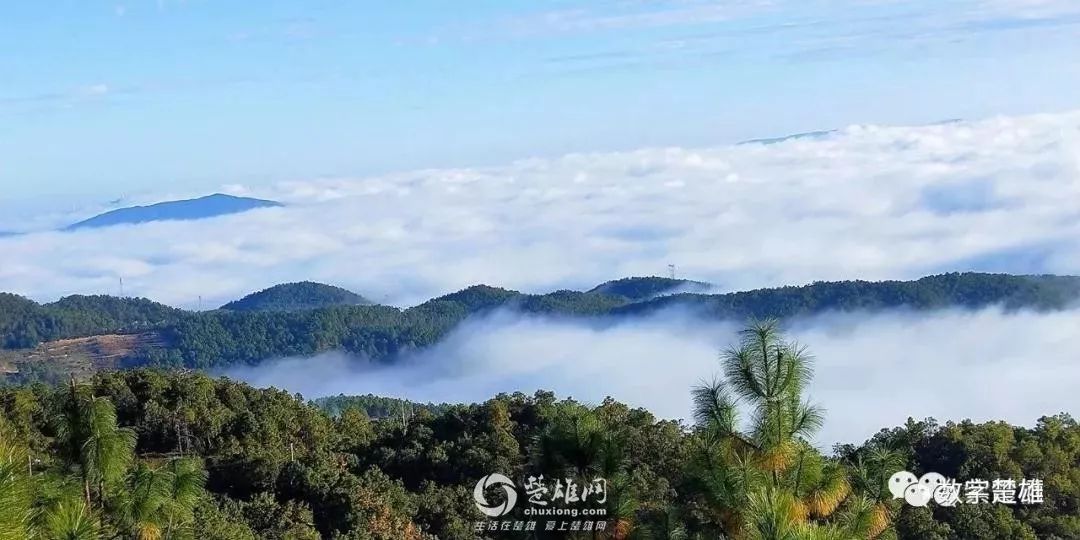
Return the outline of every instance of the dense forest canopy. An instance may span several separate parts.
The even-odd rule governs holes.
[[[411,415],[420,410],[424,410],[433,414],[440,414],[451,408],[452,404],[440,403],[419,403],[397,398],[391,398],[369,394],[363,395],[341,395],[319,398],[313,401],[314,405],[336,419],[350,409],[362,411],[372,419],[382,419],[397,416],[404,414]]]
[[[503,394],[476,405],[413,406],[372,396],[331,398],[318,407],[299,396],[193,373],[170,373],[143,369],[94,375],[87,383],[0,388],[0,539],[192,538],[204,540],[273,539],[353,539],[376,540],[523,538],[713,539],[718,538],[963,540],[1068,539],[1080,537],[1080,424],[1065,414],[1040,418],[1032,427],[909,420],[904,426],[884,430],[863,444],[842,445],[825,454],[805,442],[828,416],[808,402],[812,371],[807,353],[778,333],[775,324],[751,327],[723,358],[714,382],[691,389],[696,409],[691,423],[662,420],[609,399],[595,406],[557,398],[550,392]],[[472,499],[475,484],[495,471],[517,480],[542,474],[547,478],[604,477],[611,487],[603,505],[609,527],[602,532],[531,533],[492,531]],[[892,498],[883,480],[899,469],[921,474],[933,471],[958,479],[1037,478],[1045,484],[1045,499],[1039,504],[972,504],[916,508]],[[518,506],[506,519],[529,520]]]
[[[580,317],[640,317],[678,306],[706,318],[737,320],[772,317],[790,318],[831,311],[906,309],[978,308],[999,305],[1006,309],[1052,310],[1065,308],[1080,299],[1080,278],[1057,276],[1018,276],[997,274],[955,273],[927,277],[913,281],[843,281],[711,295],[689,293],[655,296],[656,291],[693,287],[695,283],[661,278],[636,278],[611,282],[589,292],[560,291],[536,296],[488,286],[474,286],[406,309],[377,305],[335,305],[310,309],[291,309],[319,300],[327,290],[321,286],[291,286],[263,292],[260,297],[276,309],[248,311],[218,310],[203,312],[183,311],[142,299],[77,296],[42,305],[11,294],[0,294],[0,344],[7,349],[27,350],[51,340],[112,333],[154,332],[155,338],[123,355],[123,367],[151,366],[208,368],[257,363],[275,357],[310,355],[329,350],[343,350],[379,361],[392,361],[404,353],[433,345],[467,319],[500,309],[545,316]],[[17,379],[63,379],[67,373],[50,373],[46,364],[23,363]]]

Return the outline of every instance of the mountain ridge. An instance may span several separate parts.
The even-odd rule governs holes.
[[[924,311],[953,308],[974,309],[999,306],[1008,311],[1026,309],[1038,311],[1062,310],[1080,304],[1080,276],[955,273],[928,276],[915,280],[815,282],[811,284],[717,294],[682,293],[635,301],[626,297],[587,291],[558,291],[536,295],[487,286],[473,286],[405,309],[379,305],[334,305],[304,310],[252,311],[217,310],[200,312],[185,311],[144,299],[86,296],[68,297],[47,305],[8,293],[0,293],[0,349],[8,365],[25,365],[43,379],[63,382],[69,373],[50,373],[51,365],[41,362],[26,364],[31,352],[46,342],[103,335],[139,335],[127,355],[109,360],[121,367],[153,366],[166,368],[217,369],[239,364],[253,365],[273,358],[310,356],[336,349],[381,362],[392,362],[409,352],[434,346],[466,320],[502,310],[535,316],[619,320],[653,315],[680,308],[706,320],[790,319],[830,312],[879,312],[892,309]],[[74,351],[90,358],[84,365],[97,365],[94,349]]]

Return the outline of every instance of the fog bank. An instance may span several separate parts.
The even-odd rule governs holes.
[[[1080,411],[1076,390],[1080,375],[1080,342],[1073,337],[1080,326],[1080,310],[1041,314],[1029,312],[1005,313],[996,308],[971,312],[956,310],[927,313],[833,314],[792,321],[787,327],[789,335],[808,347],[815,358],[816,376],[808,392],[811,399],[827,408],[827,422],[816,442],[826,446],[836,442],[861,442],[880,429],[902,424],[908,417],[944,420],[1001,420],[1028,426],[1042,415]],[[737,340],[737,324],[703,321],[679,310],[639,319],[588,321],[525,316],[503,313],[466,322],[435,347],[408,356],[391,365],[375,364],[341,353],[277,360],[254,367],[231,368],[225,375],[261,386],[276,386],[312,398],[340,394],[374,394],[437,402],[481,402],[500,392],[552,390],[560,396],[597,404],[607,395],[667,418],[690,418],[690,386],[719,374],[719,351]]]

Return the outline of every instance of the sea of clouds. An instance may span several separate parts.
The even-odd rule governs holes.
[[[377,300],[403,306],[481,282],[533,292],[563,287],[584,288],[615,277],[663,274],[674,263],[682,276],[713,282],[725,290],[848,278],[910,278],[941,271],[973,269],[1024,272],[1080,272],[1080,111],[913,127],[852,126],[824,136],[710,148],[660,148],[520,161],[497,167],[413,171],[368,178],[306,180],[259,187],[227,186],[226,192],[281,200],[289,206],[193,222],[167,222],[71,232],[42,231],[0,238],[0,289],[48,301],[67,294],[116,293],[122,277],[125,294],[145,296],[181,307],[212,306],[280,282],[310,279],[345,286]],[[0,217],[0,230],[23,229]]]
[[[1076,274],[1080,266],[1080,111],[911,127],[853,126],[820,136],[710,148],[664,148],[519,161],[500,167],[415,171],[360,179],[316,179],[258,187],[228,186],[225,192],[280,200],[289,206],[212,219],[61,232],[32,219],[37,232],[0,238],[0,289],[45,301],[69,294],[116,293],[122,277],[125,292],[183,307],[210,307],[277,283],[309,279],[344,286],[387,304],[408,305],[480,282],[531,292],[588,287],[616,277],[663,274],[674,263],[681,276],[710,282],[725,290],[839,279],[913,278],[936,272],[964,270]],[[830,411],[820,442],[858,441],[910,417],[998,419],[1029,425],[1040,415],[1077,411],[1080,312],[1008,313],[990,311],[827,315],[792,322],[790,331],[816,354],[818,373],[810,394]],[[688,418],[690,386],[718,371],[718,351],[735,340],[737,322],[707,322],[678,311],[631,321],[580,321],[500,315],[467,322],[439,345],[387,368],[337,354],[279,361],[227,373],[256,384],[279,386],[311,396],[369,392],[426,401],[480,401],[502,391],[546,389],[596,403],[609,395],[669,418]],[[23,229],[0,216],[0,230]]]

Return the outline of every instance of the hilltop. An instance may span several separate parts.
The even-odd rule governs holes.
[[[232,311],[294,311],[336,306],[370,305],[372,302],[360,295],[340,287],[308,281],[276,285],[224,305],[220,309]]]
[[[677,293],[705,293],[711,289],[712,285],[703,282],[680,279],[657,277],[629,277],[604,283],[592,289],[588,292],[622,297],[634,301],[648,300],[659,296]]]

